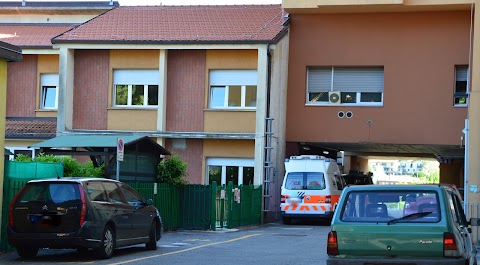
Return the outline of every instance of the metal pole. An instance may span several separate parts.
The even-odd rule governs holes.
[[[120,162],[117,158],[116,163],[116,180],[119,181],[119,174],[120,166]]]
[[[468,155],[469,151],[469,121],[467,118],[465,121],[465,130],[464,128],[463,132],[465,135],[465,142],[464,153],[465,151],[464,160],[464,208],[465,214],[468,218],[468,204],[469,182],[468,165],[469,159]]]

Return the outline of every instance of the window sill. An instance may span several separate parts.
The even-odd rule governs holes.
[[[36,109],[35,112],[56,112],[59,110],[55,109]]]
[[[207,108],[209,109],[204,109],[205,112],[256,112],[256,109],[252,109],[236,108],[218,108]]]
[[[133,107],[110,107],[106,109],[109,110],[144,110],[157,111],[158,109],[158,107],[157,106],[149,107],[135,107],[131,106]]]
[[[452,107],[456,108],[466,108],[469,106],[466,104],[457,104]]]

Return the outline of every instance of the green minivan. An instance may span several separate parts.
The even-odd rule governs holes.
[[[452,187],[441,185],[363,185],[344,188],[336,211],[333,217],[327,243],[327,265],[345,265],[355,264],[370,265],[417,264],[454,265],[477,264],[476,255],[476,250],[471,238],[469,224],[464,214],[462,200]]]

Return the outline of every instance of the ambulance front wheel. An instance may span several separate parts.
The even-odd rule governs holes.
[[[282,217],[282,220],[284,224],[289,225],[291,224],[291,218],[289,217]]]

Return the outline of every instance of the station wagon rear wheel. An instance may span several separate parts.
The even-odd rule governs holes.
[[[156,239],[157,232],[157,228],[156,223],[154,220],[151,225],[149,236],[149,240],[147,244],[146,242],[146,249],[149,250],[156,250],[157,248],[157,237]]]
[[[18,255],[22,258],[32,258],[36,256],[39,250],[39,248],[37,247],[19,246],[17,247],[16,247]]]
[[[112,258],[115,247],[115,235],[113,230],[111,226],[107,225],[104,230],[102,238],[101,246],[95,250],[99,258],[106,259]]]

